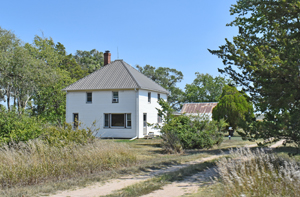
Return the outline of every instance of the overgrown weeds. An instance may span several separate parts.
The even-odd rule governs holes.
[[[20,143],[16,146],[5,146],[0,149],[0,184],[2,189],[17,186],[23,186],[36,184],[46,182],[52,180],[62,180],[75,177],[92,174],[98,172],[131,165],[136,162],[136,156],[130,151],[129,147],[121,143],[107,142],[100,140],[96,140],[92,143],[83,145],[77,144],[62,147],[52,146],[44,141],[38,140],[33,140],[26,143]]]
[[[272,153],[268,153],[263,149],[257,149],[252,151],[248,148],[240,148],[231,151],[232,158],[222,158],[217,164],[220,177],[223,186],[224,196],[300,196],[300,170],[298,164],[293,160],[289,160],[283,159]]]

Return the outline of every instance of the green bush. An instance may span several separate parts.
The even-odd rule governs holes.
[[[27,141],[31,139],[37,138],[43,131],[42,123],[37,118],[28,116],[23,114],[18,114],[15,110],[9,111],[8,111],[2,106],[0,109],[0,142],[3,143],[9,143],[13,141],[17,143],[21,141]]]
[[[228,124],[222,119],[219,121],[210,121],[208,117],[204,115],[200,116],[190,116],[182,115],[174,117],[173,110],[167,102],[160,98],[159,102],[161,109],[157,108],[159,116],[163,117],[164,122],[164,126],[157,125],[154,127],[161,130],[163,141],[162,146],[165,152],[170,153],[178,153],[182,152],[182,149],[194,149],[211,148],[213,145],[221,143],[223,139],[222,137],[222,133]]]
[[[47,141],[50,145],[55,146],[64,146],[72,144],[86,144],[92,142],[95,138],[93,134],[93,132],[91,128],[83,129],[78,129],[74,130],[71,124],[65,123],[62,127],[56,126],[48,126],[44,128],[44,132],[42,133],[40,137],[43,141]]]
[[[176,139],[178,145],[178,140],[183,149],[194,149],[211,148],[213,145],[222,143],[222,135],[220,131],[219,124],[217,121],[209,121],[208,117],[201,116],[203,117],[197,116],[187,116],[183,115],[175,117],[162,127],[162,130],[164,141],[170,144],[175,144]],[[181,148],[176,148],[179,150]],[[169,142],[174,141],[171,143]]]
[[[31,117],[26,114],[18,114],[16,110],[8,111],[3,107],[0,110],[0,144],[17,144],[20,142],[25,142],[34,139],[39,138],[53,146],[63,146],[73,144],[87,144],[95,139],[92,128],[82,129],[73,130],[72,125],[66,123],[62,126],[54,126],[43,122],[35,117]]]

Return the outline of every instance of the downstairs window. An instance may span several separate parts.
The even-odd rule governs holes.
[[[108,114],[104,114],[104,127],[107,128],[131,128],[131,114],[129,113],[118,114],[114,114],[106,113]]]

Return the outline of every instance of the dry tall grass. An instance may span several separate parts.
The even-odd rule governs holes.
[[[300,196],[300,170],[298,164],[292,160],[289,161],[282,159],[276,155],[271,153],[267,153],[264,149],[259,149],[252,151],[248,148],[241,148],[231,151],[232,158],[223,158],[217,163],[218,169],[223,186],[224,196]]]
[[[125,144],[111,142],[107,142],[100,140],[95,140],[95,142],[85,145],[73,145],[65,147],[56,147],[50,146],[44,142],[35,140],[23,144],[19,144],[15,147],[9,147],[5,146],[0,149],[0,183],[2,188],[35,184],[51,180],[58,180],[90,174],[119,167],[131,165],[136,162],[136,157]]]

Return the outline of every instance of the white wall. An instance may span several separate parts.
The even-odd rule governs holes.
[[[141,138],[144,136],[143,133],[143,113],[147,113],[147,122],[151,124],[156,123],[157,123],[157,116],[158,112],[156,109],[156,108],[160,108],[160,106],[158,103],[157,94],[160,94],[160,97],[165,100],[167,100],[167,95],[162,93],[159,93],[151,91],[143,90],[139,90],[139,132],[138,137]],[[147,134],[150,132],[154,132],[155,135],[160,135],[160,132],[156,129],[150,126],[151,127],[147,127]],[[148,92],[151,92],[151,103],[148,102]]]
[[[100,129],[97,136],[107,138],[131,138],[136,136],[142,139],[143,135],[143,113],[147,113],[147,123],[157,123],[157,117],[158,111],[155,109],[161,107],[157,102],[157,92],[142,90],[108,90],[106,91],[87,91],[92,93],[92,103],[86,103],[86,91],[81,91],[67,92],[66,116],[66,120],[69,124],[73,122],[73,113],[79,113],[79,121],[82,123],[81,128],[91,127],[92,123],[96,120],[96,127]],[[131,113],[132,123],[131,129],[124,128],[120,129],[104,128],[104,113]],[[112,91],[119,91],[119,103],[112,103]],[[147,134],[154,131],[155,135],[160,135],[159,131],[151,127],[147,127]],[[160,97],[165,100],[167,100],[167,95],[160,92]],[[148,103],[148,92],[151,92],[151,103]],[[137,112],[139,116],[136,116]]]
[[[73,113],[79,113],[79,120],[82,124],[81,128],[90,127],[96,119],[96,126],[100,129],[97,136],[105,137],[122,138],[131,138],[137,136],[135,119],[136,109],[136,92],[133,90],[113,90],[119,92],[119,103],[112,103],[112,90],[109,91],[88,91],[92,93],[92,103],[86,103],[86,91],[67,92],[66,118],[66,121],[70,123],[73,122]],[[125,128],[120,129],[104,128],[104,113],[131,113],[132,121],[132,125],[131,129]]]

